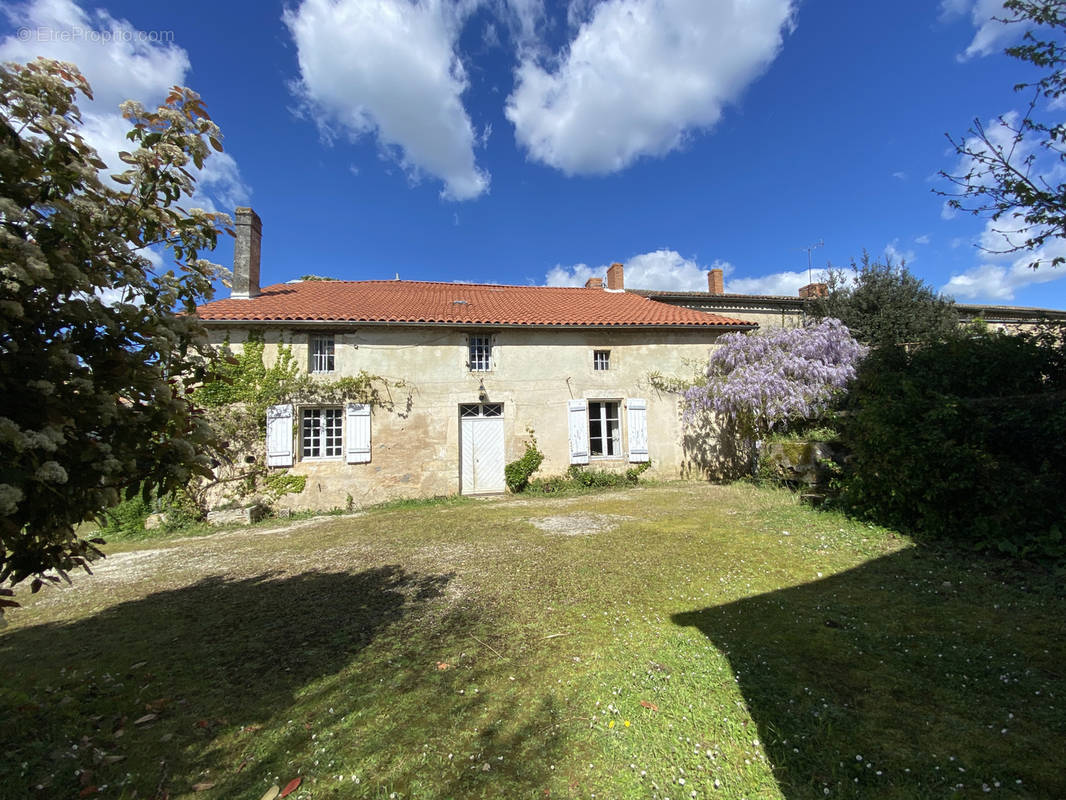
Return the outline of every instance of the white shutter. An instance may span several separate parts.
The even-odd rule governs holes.
[[[347,463],[366,463],[371,461],[371,408],[369,404],[353,403],[347,403],[346,459]]]
[[[267,413],[267,434],[266,438],[267,458],[267,465],[275,467],[291,467],[294,463],[293,440],[293,406],[289,404],[269,406]]]
[[[628,398],[627,404],[628,438],[629,460],[633,462],[645,462],[649,460],[647,421],[647,400],[639,398]]]
[[[587,400],[568,400],[569,443],[571,464],[589,464],[588,420]]]

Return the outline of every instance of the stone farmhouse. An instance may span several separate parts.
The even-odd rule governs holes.
[[[406,497],[503,492],[505,463],[521,457],[531,430],[545,456],[541,475],[561,474],[574,464],[615,471],[650,460],[650,475],[663,478],[681,475],[686,463],[677,397],[653,389],[650,374],[685,375],[704,362],[722,333],[757,328],[744,318],[689,309],[623,291],[622,264],[613,264],[604,280],[591,279],[584,289],[406,281],[298,281],[259,287],[262,224],[253,210],[238,208],[232,296],[200,306],[198,312],[215,344],[227,342],[236,349],[252,334],[263,338],[268,363],[284,344],[311,374],[331,378],[367,372],[403,385],[404,400],[387,409],[355,402],[274,406],[267,417],[267,464],[307,478],[305,491],[282,499],[288,507],[320,509]]]

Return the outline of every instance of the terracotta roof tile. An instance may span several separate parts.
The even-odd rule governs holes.
[[[205,321],[300,321],[435,324],[466,324],[593,327],[665,326],[688,327],[716,327],[755,326],[749,322],[665,304],[638,295],[594,289],[402,281],[302,281],[265,287],[257,298],[218,300],[198,307],[198,315]]]

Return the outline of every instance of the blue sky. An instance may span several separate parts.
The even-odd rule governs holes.
[[[944,134],[964,135],[974,116],[986,121],[1023,107],[1012,86],[1032,74],[1001,52],[1018,32],[990,19],[1002,10],[997,0],[903,0],[878,4],[839,0],[569,0],[304,0],[296,2],[75,3],[65,0],[7,4],[0,31],[0,59],[23,60],[42,54],[76,62],[95,86],[97,101],[84,105],[88,137],[107,159],[120,146],[122,123],[114,106],[125,97],[156,103],[174,82],[197,89],[225,136],[226,155],[207,164],[197,204],[224,210],[252,204],[264,223],[263,284],[313,273],[348,279],[392,278],[525,284],[582,283],[614,261],[624,262],[627,287],[704,290],[708,267],[724,267],[727,291],[790,294],[806,281],[807,246],[815,243],[813,266],[845,265],[863,253],[904,257],[915,274],[961,301],[1066,308],[1066,269],[1028,270],[1029,257],[993,255],[978,248],[996,243],[985,219],[945,213],[937,172],[959,164]],[[224,241],[215,259],[229,265],[232,245]]]

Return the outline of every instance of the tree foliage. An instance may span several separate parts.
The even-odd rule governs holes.
[[[950,339],[914,349],[879,348],[864,361],[848,397],[850,413],[843,416],[842,439],[852,453],[840,500],[850,512],[911,533],[923,540],[951,539],[979,549],[1026,555],[1064,556],[1066,495],[1066,330],[1047,329],[1031,333],[961,332]]]
[[[192,310],[209,296],[220,267],[202,258],[229,223],[227,216],[180,206],[194,191],[189,165],[202,166],[212,147],[220,150],[219,133],[195,92],[175,86],[162,106],[152,111],[132,101],[121,106],[131,124],[129,152],[120,155],[127,169],[112,178],[122,189],[102,181],[99,172],[106,166],[81,136],[77,94],[92,98],[89,85],[74,65],[41,59],[28,64],[0,65],[0,398],[0,581],[54,580],[102,555],[93,542],[77,537],[74,527],[136,492],[168,491],[210,470],[203,448],[212,433],[190,402],[185,383],[202,381],[211,370],[206,335]],[[173,266],[157,269],[145,253],[156,245],[166,248]]]
[[[849,270],[830,267],[828,275],[828,292],[826,297],[811,300],[810,311],[815,317],[839,319],[859,341],[871,345],[889,345],[936,341],[953,334],[958,325],[958,316],[952,301],[941,297],[928,285],[909,271],[904,264],[896,264],[887,258],[883,263],[872,259],[865,252],[860,263],[852,263]]]
[[[705,383],[691,387],[684,392],[686,422],[692,423],[704,412],[713,412],[729,421],[742,438],[760,441],[773,430],[785,427],[791,422],[819,417],[856,374],[856,367],[866,350],[840,321],[826,318],[817,323],[797,328],[766,328],[751,332],[726,334],[720,338],[709,359]]]
[[[1066,89],[1066,43],[1062,37],[1066,27],[1066,4],[1061,0],[1005,0],[1003,24],[1031,26],[1021,44],[1006,49],[1007,54],[1037,68],[1042,74],[1038,80],[1018,83],[1014,90],[1032,93],[1024,115],[1011,114],[1000,116],[990,128],[976,118],[965,138],[948,137],[962,163],[958,175],[943,170],[940,174],[954,184],[954,190],[940,193],[949,197],[949,207],[989,217],[1001,225],[996,229],[1002,236],[1003,246],[994,252],[1007,253],[1036,250],[1052,240],[1066,238],[1066,183],[1063,179],[1063,165],[1066,160],[1066,126],[1057,110]],[[1066,257],[1056,254],[1049,259],[1052,267],[1064,263]],[[1035,268],[1043,261],[1038,253],[1030,265]]]

